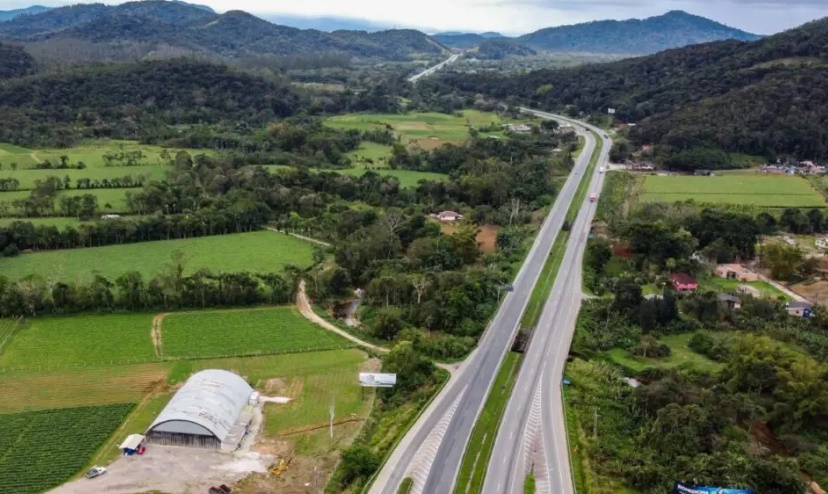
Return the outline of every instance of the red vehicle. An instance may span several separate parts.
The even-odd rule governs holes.
[[[597,194],[593,192],[594,193],[590,193],[589,197],[589,201],[591,202],[595,202],[597,198]]]

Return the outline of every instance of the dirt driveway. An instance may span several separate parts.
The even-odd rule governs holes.
[[[106,474],[96,479],[88,479],[82,478],[63,485],[49,492],[51,494],[83,494],[96,493],[131,494],[155,490],[179,494],[204,494],[211,485],[231,484],[255,472],[264,473],[275,460],[274,456],[253,452],[226,453],[210,450],[190,448],[149,445],[144,456],[122,457],[110,465]]]

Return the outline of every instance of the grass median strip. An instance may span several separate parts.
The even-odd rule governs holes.
[[[499,424],[515,382],[520,365],[522,355],[511,351],[506,356],[499,370],[494,383],[475,426],[465,452],[455,488],[454,493],[459,494],[480,493],[482,489],[489,460],[491,456]]]
[[[596,145],[591,156],[583,178],[580,182],[573,199],[568,210],[566,218],[566,223],[571,224],[574,220],[587,194],[590,184],[590,179],[601,154],[603,146],[603,141],[597,133],[590,131],[595,139]]]

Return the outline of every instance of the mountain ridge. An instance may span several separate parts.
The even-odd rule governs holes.
[[[52,9],[38,14],[22,16],[0,24],[0,37],[20,42],[39,42],[75,40],[105,43],[139,42],[178,47],[194,52],[225,57],[239,57],[264,54],[293,55],[332,53],[358,57],[406,60],[421,54],[441,55],[446,49],[421,32],[412,30],[383,31],[372,33],[361,31],[348,31],[329,33],[277,25],[246,12],[236,10],[218,14],[190,4],[158,0],[146,0],[111,6],[100,4],[83,4]]]

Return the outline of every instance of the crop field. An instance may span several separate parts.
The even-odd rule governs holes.
[[[101,168],[106,166],[104,155],[142,151],[143,157],[139,159],[139,163],[147,165],[164,165],[161,155],[165,148],[158,146],[141,144],[131,141],[109,140],[91,141],[85,145],[62,149],[28,149],[0,142],[0,162],[3,170],[11,170],[11,163],[17,163],[19,170],[32,167],[47,160],[53,163],[60,163],[62,156],[66,156],[69,163],[83,162],[88,167],[80,172],[90,172],[89,168]],[[214,155],[213,150],[199,149],[183,149],[193,156],[200,154]],[[121,169],[126,175],[132,167],[121,167],[117,165],[123,162],[113,161],[112,168]],[[62,177],[64,172],[75,170],[41,170]],[[173,158],[180,149],[167,149],[167,153]],[[91,174],[85,177],[94,178]]]
[[[78,179],[107,180],[116,179],[130,175],[136,180],[142,175],[146,181],[163,179],[165,175],[172,168],[165,165],[145,165],[143,166],[87,168],[79,170],[75,169],[54,170],[48,169],[44,170],[38,169],[20,169],[13,171],[6,167],[0,170],[0,179],[15,178],[20,182],[18,190],[29,190],[34,188],[36,180],[44,180],[51,176],[57,177],[62,180],[66,177],[70,178],[69,190],[74,190]],[[87,191],[102,189],[88,189]]]
[[[141,189],[108,188],[110,189],[74,189],[61,191],[57,193],[57,198],[55,202],[55,212],[59,213],[58,201],[61,195],[71,196],[69,197],[91,194],[97,196],[98,212],[103,213],[119,213],[128,212],[128,208],[126,200],[126,192],[129,191],[137,192]],[[13,201],[20,199],[25,199],[29,197],[31,191],[23,190],[18,191],[0,192],[0,203],[7,203],[6,209],[12,213],[15,213],[15,209],[11,205]]]
[[[345,348],[354,346],[351,342],[308,321],[293,306],[261,309],[176,313],[165,316],[161,325],[162,354],[166,357],[217,357],[222,356],[289,353],[321,349]]]
[[[724,175],[707,177],[683,176],[646,176],[643,185],[639,201],[646,202],[671,202],[691,200],[701,203],[757,206],[770,208],[797,207],[826,207],[826,201],[804,178],[793,176],[767,175]]]
[[[469,138],[468,125],[475,127],[507,123],[497,115],[473,110],[465,110],[462,117],[433,112],[400,114],[355,114],[335,116],[326,120],[326,124],[332,127],[346,129],[371,130],[377,128],[383,128],[388,125],[408,144],[416,145],[424,149],[432,149],[446,143],[461,143]]]
[[[215,272],[280,272],[289,263],[303,268],[312,264],[313,244],[277,232],[260,231],[247,233],[99,247],[31,253],[0,260],[5,277],[14,280],[33,274],[43,275],[60,273],[60,278],[72,280],[89,280],[96,273],[106,277],[112,281],[128,271],[138,271],[148,278],[157,274],[170,264],[172,255],[177,251],[185,252],[185,273],[189,274],[205,268]]]
[[[131,402],[138,402],[158,385],[165,383],[171,363],[154,363],[81,369],[68,369],[42,372],[29,370],[8,372],[0,372],[0,388],[4,397],[0,402],[0,414],[45,409],[116,404]]]
[[[146,362],[155,358],[150,333],[153,315],[149,314],[117,314],[113,315],[87,315],[33,318],[20,328],[0,356],[0,370],[5,369],[53,370],[70,367],[100,366],[131,362]]]
[[[0,484],[5,492],[17,494],[33,494],[45,491],[67,480],[85,466],[86,461],[112,433],[132,410],[134,404],[119,404],[105,406],[58,409],[0,415]]]

